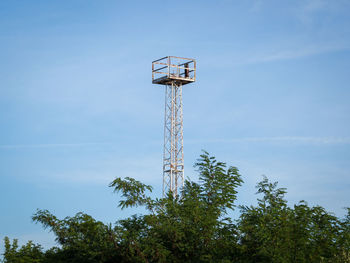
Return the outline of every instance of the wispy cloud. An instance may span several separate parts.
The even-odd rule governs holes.
[[[263,5],[263,1],[261,0],[254,0],[252,3],[252,5],[250,9],[251,12],[255,13],[260,11]]]
[[[66,183],[70,183],[106,185],[112,181],[116,177],[131,177],[149,183],[156,183],[161,173],[161,161],[160,156],[156,155],[127,157],[121,157],[118,155],[103,155],[103,157],[95,159],[89,162],[89,165],[83,164],[79,166],[72,167],[64,170],[45,173],[40,173],[39,177],[41,182],[44,180],[61,182]]]
[[[254,48],[249,49],[248,47],[244,52],[230,52],[221,56],[216,55],[212,58],[207,60],[205,66],[208,66],[218,68],[228,68],[234,66],[242,66],[273,62],[292,60],[300,59],[319,55],[350,50],[350,41],[335,41],[331,43],[306,43],[307,39],[303,42],[297,42],[295,43],[291,40],[289,44],[282,43],[278,46],[275,44],[268,44],[258,49]],[[218,61],[219,60],[223,62],[216,64],[212,61]],[[226,59],[229,54],[230,59]]]
[[[309,0],[305,2],[305,4],[302,9],[308,12],[312,12],[324,9],[326,6],[332,3],[334,3],[334,1],[318,0]]]
[[[244,142],[249,143],[254,142],[265,142],[270,143],[268,142],[293,143],[309,144],[320,145],[333,145],[346,144],[350,144],[350,137],[313,137],[291,136],[283,136],[279,137],[255,137],[233,138],[220,139],[206,140],[189,140],[185,142],[194,144],[206,142],[207,143],[239,143]]]
[[[274,137],[253,137],[231,138],[202,140],[190,139],[186,140],[186,143],[193,144],[201,143],[205,142],[210,143],[225,143],[248,142],[285,142],[289,143],[293,142],[297,143],[316,144],[323,144],[327,145],[334,144],[350,144],[350,137],[319,137],[297,136],[276,136]],[[51,144],[18,144],[0,145],[0,149],[5,149],[44,148],[60,148],[73,147],[80,148],[78,147],[101,146],[105,146],[114,144],[112,143],[103,143],[91,142],[89,143],[73,143]],[[157,140],[158,141],[151,141],[150,144],[159,144],[162,142]]]
[[[103,170],[100,171],[96,170],[90,171],[92,170],[81,170],[79,171],[70,171],[62,173],[53,174],[50,176],[50,180],[51,179],[62,182],[71,183],[77,183],[82,184],[80,183],[93,184],[101,184],[106,185],[113,180],[116,176],[117,175],[110,171],[108,172],[107,172]]]
[[[85,143],[65,143],[45,144],[14,144],[0,145],[0,149],[13,149],[32,148],[53,148],[76,147],[80,147],[93,146],[102,145],[106,145],[110,144],[108,143],[89,142]]]
[[[330,0],[305,0],[307,1],[302,1],[300,7],[296,10],[296,14],[299,20],[305,25],[312,25],[315,20],[318,19],[316,15],[321,12],[326,13],[328,14],[326,15],[336,15],[350,6],[350,5],[349,1],[345,0],[336,0],[338,1]]]
[[[254,64],[268,62],[283,60],[288,60],[301,58],[316,55],[333,52],[348,50],[350,49],[350,45],[346,44],[341,45],[337,44],[335,45],[327,45],[303,46],[297,47],[293,49],[280,50],[272,52],[267,52],[264,54],[259,54],[251,56],[248,60],[243,61],[239,64]]]

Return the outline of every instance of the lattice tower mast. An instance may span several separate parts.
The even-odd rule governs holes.
[[[174,197],[180,193],[180,189],[184,183],[184,164],[183,141],[183,116],[182,93],[182,89],[183,85],[188,84],[195,81],[196,73],[196,61],[193,59],[170,56],[168,56],[152,62],[152,82],[155,84],[165,85],[165,107],[164,130],[163,168],[163,196],[165,196],[170,190]]]

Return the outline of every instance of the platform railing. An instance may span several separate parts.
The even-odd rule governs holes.
[[[166,77],[171,78],[177,78],[187,80],[195,81],[196,75],[196,61],[193,59],[179,57],[171,56],[167,56],[152,62],[152,81],[162,78]]]

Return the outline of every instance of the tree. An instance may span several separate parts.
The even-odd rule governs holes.
[[[43,254],[42,249],[40,245],[35,244],[31,241],[19,248],[18,244],[18,240],[16,239],[13,240],[12,244],[8,237],[5,237],[4,240],[5,246],[5,250],[4,254],[5,260],[6,263],[38,263],[43,261],[41,261],[43,258]]]
[[[256,207],[252,206],[241,206],[241,214],[239,222],[240,240],[246,262],[289,262],[286,256],[288,253],[288,248],[286,245],[286,239],[288,236],[288,221],[287,219],[290,212],[287,206],[286,200],[284,198],[287,189],[282,188],[277,188],[277,182],[271,184],[265,176],[262,181],[257,184],[258,194],[263,194],[263,198],[258,200],[258,204]]]
[[[265,177],[257,185],[257,194],[261,195],[256,206],[240,206],[240,217],[234,221],[227,212],[236,208],[237,189],[243,182],[237,168],[218,161],[204,151],[194,165],[199,174],[199,182],[186,180],[180,196],[174,197],[170,191],[165,198],[151,198],[152,187],[132,178],[116,178],[109,186],[123,198],[119,201],[119,208],[143,206],[148,210],[145,215],[135,215],[112,224],[105,224],[81,212],[72,217],[59,219],[47,210],[39,210],[32,216],[33,222],[41,224],[55,234],[58,246],[45,251],[40,246],[31,241],[19,248],[17,240],[5,239],[4,263],[72,263],[85,262],[89,263],[136,262],[192,262],[287,263],[320,263],[350,263],[350,208],[345,219],[340,219],[320,206],[311,207],[303,200],[291,207],[287,205],[285,188],[279,188],[277,182],[271,182]]]
[[[346,208],[347,212],[347,214],[343,220],[341,220],[340,225],[339,235],[337,241],[338,254],[336,256],[337,261],[334,262],[337,262],[350,263],[350,208]]]
[[[99,221],[97,221],[87,214],[82,213],[78,213],[73,217],[67,217],[62,220],[58,219],[47,210],[39,210],[32,217],[33,221],[37,223],[41,223],[45,228],[49,228],[56,236],[56,241],[60,246],[60,248],[55,248],[47,252],[47,257],[53,262],[61,261],[64,262],[84,262],[88,263],[99,262],[114,262],[118,257],[118,247],[116,241],[115,233],[111,225],[106,225]]]
[[[126,250],[133,252],[131,260],[141,259],[145,262],[211,262],[217,258],[224,258],[228,247],[233,248],[227,240],[232,240],[232,235],[229,239],[226,235],[234,233],[233,226],[230,220],[224,217],[229,209],[233,209],[237,192],[236,188],[243,182],[237,168],[230,166],[228,169],[225,163],[216,161],[215,157],[211,157],[207,152],[203,152],[195,166],[199,173],[200,184],[187,180],[181,192],[181,197],[174,198],[169,191],[167,197],[153,200],[145,194],[152,191],[151,187],[130,178],[116,178],[110,185],[116,192],[120,192],[125,199],[120,201],[119,206],[123,208],[131,206],[145,205],[149,212],[148,215],[133,218],[119,222],[121,232],[126,242]],[[135,228],[135,223],[143,227]],[[135,234],[135,229],[140,231]],[[130,225],[133,226],[131,231]]]
[[[240,238],[245,259],[244,262],[276,262],[280,263],[287,262],[344,262],[344,256],[346,257],[349,250],[345,240],[349,240],[349,236],[347,236],[347,219],[342,224],[339,219],[325,210],[322,206],[309,207],[305,201],[301,201],[298,205],[294,205],[294,209],[287,206],[287,201],[283,198],[286,192],[286,188],[277,188],[277,182],[271,184],[266,177],[257,185],[258,194],[263,194],[263,198],[258,200],[258,205],[249,207],[245,206],[241,206],[241,214],[239,222]]]

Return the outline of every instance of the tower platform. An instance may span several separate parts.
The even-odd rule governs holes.
[[[175,83],[178,85],[183,85],[191,83],[195,81],[196,77],[196,62],[194,59],[186,58],[171,56],[167,56],[152,62],[152,83],[154,84],[167,85],[171,85],[171,83]]]

